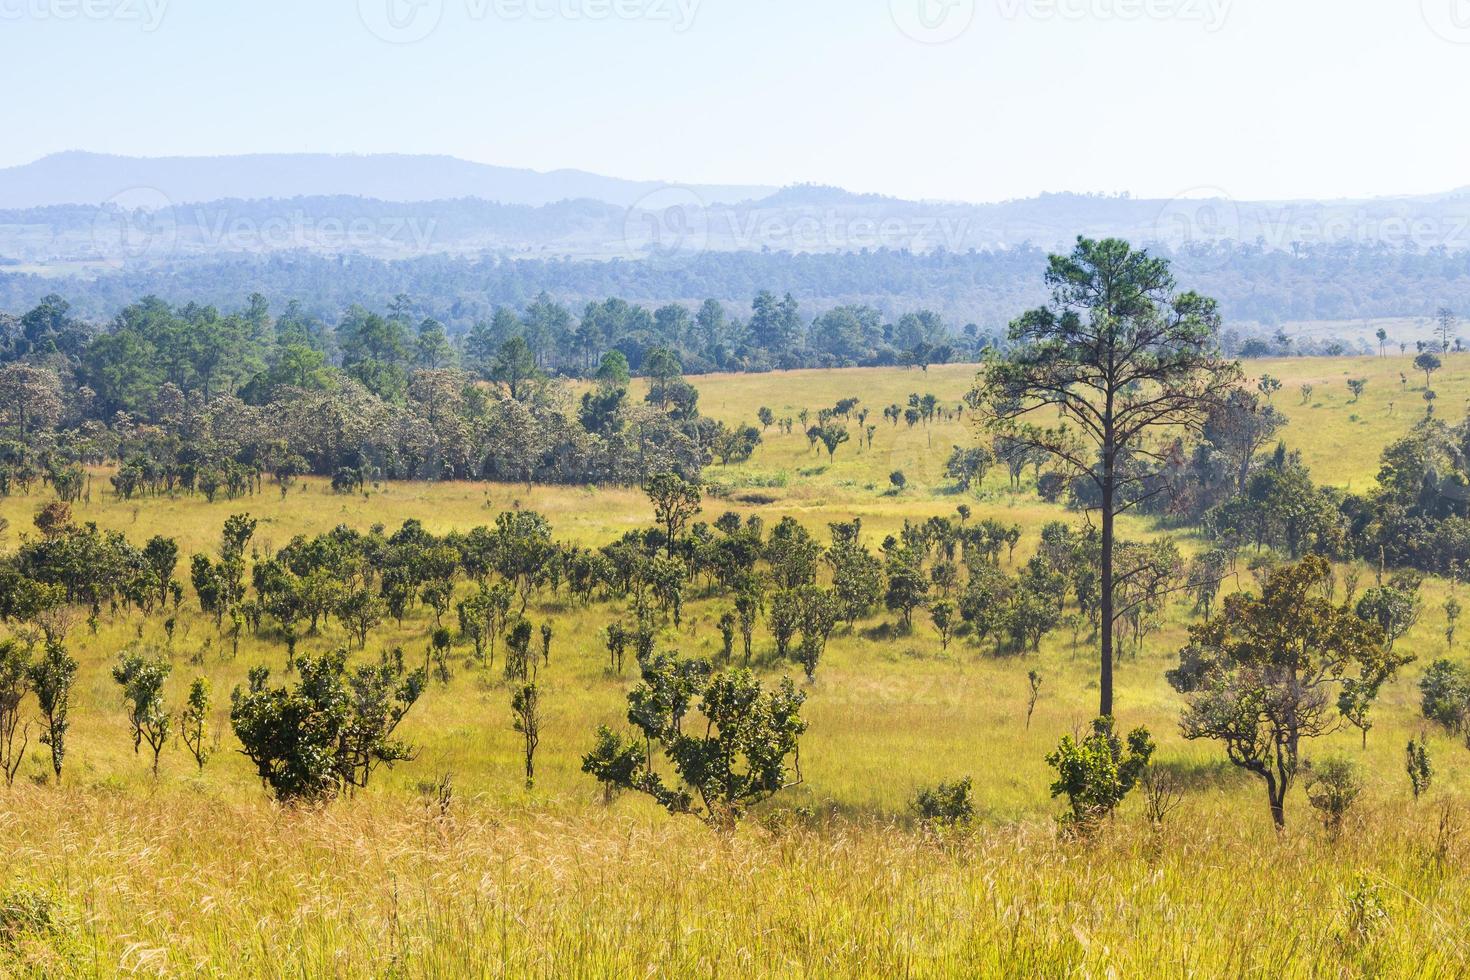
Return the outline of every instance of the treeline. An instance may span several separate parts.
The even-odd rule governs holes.
[[[380,313],[353,307],[335,327],[291,307],[276,317],[257,293],[243,311],[223,314],[211,307],[175,307],[153,297],[132,305],[105,327],[78,320],[57,296],[4,324],[0,339],[0,420],[10,437],[0,449],[0,488],[44,478],[68,500],[80,483],[75,464],[116,460],[123,464],[113,483],[119,494],[202,490],[207,496],[256,492],[267,473],[285,489],[305,472],[330,476],[338,489],[355,490],[368,480],[478,478],[529,482],[631,484],[663,471],[695,476],[716,455],[723,463],[747,459],[761,438],[753,425],[731,430],[698,414],[698,391],[684,379],[684,360],[749,328],[782,350],[797,351],[805,335],[796,304],[764,294],[756,299],[750,326],[729,324],[719,304],[707,304],[698,317],[680,316],[680,307],[648,311],[614,300],[589,306],[580,317],[543,298],[521,315],[507,310],[455,341],[433,317],[419,318],[405,300]],[[950,354],[926,341],[942,329],[933,318],[918,314],[893,327],[920,365]],[[831,315],[824,336],[840,341],[885,343],[876,320]],[[629,395],[632,369],[648,378],[649,392],[640,400]],[[557,376],[588,379],[592,387],[576,398]],[[765,357],[742,344],[732,349],[744,356]]]
[[[762,437],[752,425],[730,429],[698,414],[698,391],[684,379],[685,372],[720,366],[753,369],[821,362],[904,363],[925,367],[960,355],[937,315],[922,311],[885,324],[870,308],[839,309],[806,322],[795,299],[760,292],[742,321],[711,299],[694,314],[675,304],[651,310],[616,299],[588,305],[578,314],[542,296],[521,313],[503,308],[458,338],[402,297],[382,313],[353,306],[335,326],[291,306],[276,317],[258,293],[237,313],[146,298],[101,326],[75,318],[66,302],[55,295],[18,317],[0,319],[0,424],[8,425],[10,440],[0,448],[0,488],[45,478],[70,500],[77,462],[121,461],[113,486],[125,497],[148,491],[256,492],[265,473],[285,487],[304,472],[330,476],[340,490],[383,478],[430,479],[476,478],[555,483],[639,483],[658,471],[694,476],[715,457],[724,463],[747,460]],[[647,377],[650,391],[640,401],[629,395],[633,373]],[[577,399],[559,378],[593,382]],[[970,356],[983,341],[972,328],[965,335]]]
[[[572,308],[540,293],[522,308],[500,306],[458,333],[433,314],[431,305],[400,294],[379,311],[353,304],[331,319],[309,313],[300,303],[290,303],[277,316],[258,291],[231,312],[191,303],[176,307],[152,295],[128,306],[104,325],[79,319],[64,298],[50,294],[21,315],[0,314],[0,357],[7,361],[60,353],[84,369],[86,382],[115,409],[133,407],[138,391],[168,381],[187,391],[237,393],[246,398],[282,380],[302,381],[324,365],[340,367],[384,397],[400,395],[412,370],[459,367],[488,379],[500,350],[510,339],[523,338],[542,373],[590,378],[607,352],[617,351],[638,374],[651,351],[664,348],[678,353],[684,372],[760,371],[778,368],[928,364],[973,357],[991,341],[974,323],[952,328],[931,310],[918,310],[890,320],[868,305],[842,306],[812,317],[792,295],[760,290],[748,306],[732,308],[711,298],[691,308],[673,302],[650,308],[615,297]]]
[[[891,248],[846,253],[710,252],[644,260],[571,261],[562,259],[425,257],[401,260],[295,253],[159,263],[86,279],[61,279],[61,288],[85,316],[104,321],[145,295],[169,296],[178,302],[227,307],[258,291],[280,309],[292,302],[320,317],[334,317],[354,304],[382,309],[404,294],[423,302],[422,314],[440,320],[452,334],[465,333],[500,307],[525,310],[544,292],[577,309],[611,295],[652,306],[676,301],[692,312],[707,296],[735,309],[761,289],[794,296],[813,315],[844,306],[873,306],[885,321],[924,306],[957,326],[976,322],[984,333],[999,334],[1016,311],[1044,301],[1040,278],[1046,264],[1045,250],[1025,246],[1008,249],[915,253]],[[1470,309],[1470,252],[1370,244],[1300,244],[1289,250],[1235,243],[1177,251],[1156,247],[1194,287],[1219,300],[1222,312],[1232,322],[1260,325],[1266,332],[1287,321],[1432,316],[1438,308]],[[5,273],[0,276],[0,309],[25,310],[59,288],[56,277]],[[1260,330],[1241,330],[1241,344]]]

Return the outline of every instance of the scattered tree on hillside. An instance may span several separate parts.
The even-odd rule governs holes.
[[[647,482],[644,489],[653,505],[656,521],[664,531],[667,554],[672,559],[676,542],[690,519],[700,511],[702,495],[700,485],[685,480],[677,474],[665,472],[654,476]]]
[[[136,754],[145,740],[152,751],[152,774],[157,779],[160,753],[170,734],[172,717],[164,703],[163,688],[172,668],[171,662],[165,657],[148,658],[137,652],[129,652],[122,655],[112,672],[114,680],[121,686],[124,700],[127,706],[130,731]]]
[[[638,731],[631,740],[600,728],[596,746],[583,760],[583,770],[614,789],[638,791],[647,794],[672,814],[691,814],[717,829],[730,830],[750,807],[801,781],[797,743],[807,728],[799,713],[805,698],[787,678],[769,693],[745,670],[716,671],[704,660],[685,660],[670,654],[641,659],[642,683],[628,695],[629,721]],[[672,784],[652,769],[649,754],[657,745],[678,782]],[[685,720],[696,703],[702,723],[685,727]]]
[[[1024,314],[1011,325],[1009,351],[988,361],[969,399],[993,431],[1043,451],[1097,486],[1101,513],[1101,615],[1105,625],[1114,622],[1115,517],[1139,502],[1132,492],[1143,478],[1138,464],[1160,456],[1148,439],[1157,429],[1198,429],[1210,406],[1222,400],[1239,383],[1239,369],[1221,358],[1217,345],[1220,317],[1215,303],[1193,292],[1177,293],[1168,263],[1117,240],[1093,241],[1081,238],[1070,256],[1051,256],[1045,282],[1054,290],[1052,304]],[[1114,647],[1111,628],[1102,629],[1099,716],[1112,716]],[[1066,421],[1052,430],[1022,423],[1026,417],[1041,409],[1058,411]]]
[[[1416,802],[1428,789],[1432,782],[1434,773],[1425,737],[1421,734],[1417,739],[1411,738],[1407,744],[1405,768],[1410,780],[1413,797]]]
[[[534,789],[534,757],[539,744],[542,722],[541,693],[534,681],[514,689],[511,702],[514,730],[523,736],[525,783],[527,790]]]
[[[1424,351],[1415,358],[1414,365],[1417,369],[1425,374],[1427,389],[1430,385],[1432,374],[1442,367],[1442,361],[1437,355],[1429,351]]]
[[[234,690],[230,717],[233,729],[265,785],[283,802],[318,800],[366,786],[375,768],[414,758],[415,750],[407,743],[394,738],[394,732],[423,691],[428,676],[424,668],[406,671],[401,650],[384,654],[378,662],[348,669],[345,649],[304,658],[299,661],[300,680],[295,688],[269,687],[269,670],[261,665],[251,669],[247,687]]]
[[[180,719],[180,736],[194,760],[201,771],[213,752],[210,744],[211,730],[209,717],[212,706],[211,688],[208,679],[200,677],[192,682]]]
[[[40,738],[41,743],[49,748],[54,774],[59,785],[61,781],[66,749],[65,741],[69,726],[70,697],[78,666],[77,661],[68,654],[59,636],[48,635],[42,656],[30,667],[30,682],[42,712],[43,729]]]
[[[12,785],[15,777],[24,760],[29,734],[29,724],[22,725],[22,704],[30,688],[30,662],[25,647],[13,638],[0,641],[0,773],[7,786]]]
[[[1211,739],[1223,743],[1231,762],[1263,780],[1274,825],[1284,827],[1286,796],[1299,771],[1301,742],[1334,731],[1343,720],[1332,692],[1347,680],[1389,679],[1406,660],[1387,651],[1381,628],[1326,600],[1321,591],[1332,568],[1323,558],[1312,556],[1271,573],[1260,598],[1246,592],[1228,596],[1220,615],[1192,628],[1190,644],[1181,652],[1179,667],[1168,674],[1170,683],[1189,699],[1180,724],[1187,739]]]

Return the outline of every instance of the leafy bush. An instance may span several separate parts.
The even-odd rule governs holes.
[[[1334,838],[1340,835],[1344,819],[1362,794],[1363,784],[1356,764],[1344,759],[1330,758],[1321,762],[1309,764],[1306,786],[1307,797],[1311,805],[1318,813],[1329,835]]]
[[[1465,727],[1467,708],[1470,704],[1470,671],[1448,660],[1440,659],[1431,664],[1420,682],[1421,710],[1424,717],[1438,723],[1454,734],[1459,734]]]
[[[963,826],[969,824],[975,816],[975,805],[972,790],[972,778],[966,777],[951,784],[942,782],[937,787],[920,789],[910,806],[925,825]]]
[[[299,660],[300,680],[295,689],[267,687],[270,671],[261,665],[250,670],[248,690],[236,689],[232,695],[231,723],[246,755],[255,763],[260,777],[280,800],[324,800],[342,791],[365,786],[374,768],[413,758],[414,749],[391,735],[425,688],[426,670],[405,671],[401,649],[384,655],[378,663],[347,669],[344,649],[319,656]]]
[[[802,780],[796,750],[807,725],[798,712],[806,697],[785,677],[776,690],[767,693],[749,671],[736,669],[714,672],[707,660],[682,660],[675,653],[639,657],[643,682],[628,695],[629,720],[639,732],[627,739],[603,727],[597,732],[597,744],[583,760],[583,770],[603,782],[609,793],[627,788],[648,794],[672,814],[690,814],[717,828],[729,829],[749,807]],[[645,746],[659,746],[679,780],[672,786],[651,767]],[[685,725],[696,698],[703,723]]]
[[[1126,747],[1114,732],[1114,719],[1106,716],[1094,720],[1091,734],[1078,740],[1069,735],[1063,737],[1056,751],[1047,756],[1046,762],[1058,772],[1058,778],[1051,786],[1051,797],[1067,796],[1071,809],[1062,819],[1065,825],[1084,831],[1112,813],[1138,781],[1155,750],[1155,745],[1147,729],[1139,726],[1128,735]]]

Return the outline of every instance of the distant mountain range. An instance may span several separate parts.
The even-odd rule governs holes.
[[[1227,242],[1259,243],[1266,250],[1295,251],[1305,246],[1345,243],[1421,251],[1470,249],[1470,188],[1434,195],[1327,201],[1244,202],[1209,189],[1169,200],[1064,193],[990,204],[904,200],[823,186],[697,185],[625,180],[572,170],[542,172],[484,165],[443,156],[286,154],[219,157],[137,158],[70,152],[0,171],[0,265],[35,271],[86,273],[122,266],[285,252],[398,258],[429,255],[602,259],[666,257],[711,251],[775,251],[817,253],[887,249],[916,252],[990,250],[1029,244],[1056,249],[1082,235],[1110,235],[1197,252]]]
[[[502,203],[537,206],[563,200],[588,198],[626,207],[665,186],[665,182],[624,180],[571,169],[546,172],[481,164],[441,155],[252,154],[235,156],[139,158],[74,151],[49,155],[28,164],[0,170],[0,209],[26,209],[56,205],[129,204],[129,197],[141,199],[152,193],[179,205],[229,199],[260,199],[342,195],[396,202],[475,198]],[[709,203],[725,203],[770,195],[776,188],[753,185],[693,185],[692,190]]]

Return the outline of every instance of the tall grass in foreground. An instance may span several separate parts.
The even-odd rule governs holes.
[[[6,883],[0,899],[0,965],[19,975],[409,976],[860,975],[1106,976],[1461,976],[1470,970],[1470,880],[1464,873],[1466,830],[1434,802],[1366,811],[1335,845],[1304,819],[1278,839],[1261,819],[1242,820],[1186,805],[1162,831],[1133,814],[1117,817],[1091,844],[1065,840],[1047,823],[995,826],[941,838],[906,825],[839,821],[815,827],[796,816],[749,824],[726,840],[693,823],[635,813],[621,803],[608,810],[488,809],[475,802],[361,798],[318,810],[286,811],[264,802],[224,803],[185,792],[139,797],[22,787],[0,797],[0,856]]]

